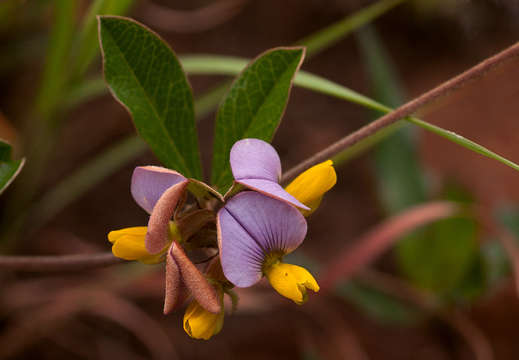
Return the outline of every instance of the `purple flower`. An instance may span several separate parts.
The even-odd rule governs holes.
[[[221,263],[226,278],[235,285],[239,287],[247,287],[256,283],[265,275],[269,280],[272,286],[281,294],[301,305],[306,300],[306,288],[316,291],[320,289],[310,273],[301,267],[283,263],[283,256],[295,250],[304,240],[307,230],[307,225],[304,216],[294,207],[285,202],[269,197],[257,192],[246,191],[235,196],[220,209],[217,216],[217,226]]]
[[[279,200],[286,202],[304,210],[309,210],[311,209],[283,189],[279,182],[281,175],[281,164],[279,156],[274,148],[268,143],[262,140],[250,138],[237,141],[233,146],[230,153],[230,163],[233,175],[236,182],[250,189]]]

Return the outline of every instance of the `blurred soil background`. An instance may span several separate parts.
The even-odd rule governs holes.
[[[475,359],[471,346],[477,346],[481,335],[493,346],[495,359],[518,359],[519,302],[512,281],[508,281],[463,311],[469,321],[466,338],[439,317],[427,316],[411,323],[387,323],[338,298],[325,301],[315,294],[302,308],[278,298],[268,287],[259,286],[243,292],[240,311],[226,318],[223,331],[208,342],[192,340],[181,329],[181,313],[162,316],[163,273],[160,268],[142,275],[138,264],[131,268],[140,278],[127,287],[116,267],[81,273],[47,275],[0,273],[0,344],[17,343],[12,359],[110,359],[114,358],[245,359],[435,359]],[[409,100],[519,40],[519,4],[512,0],[448,1],[403,4],[376,21],[375,26],[395,64]],[[211,53],[252,58],[267,49],[291,43],[371,3],[365,0],[241,1],[232,16],[190,17],[193,11],[211,1],[172,1],[139,1],[128,15],[154,29],[173,47],[177,54]],[[149,150],[74,202],[36,233],[25,236],[15,245],[17,254],[63,254],[108,251],[107,232],[114,229],[145,224],[148,216],[133,202],[128,189],[134,166],[158,163]],[[425,120],[460,133],[511,159],[519,160],[519,86],[519,67],[516,61],[420,113]],[[338,168],[338,183],[309,222],[309,233],[301,252],[323,263],[384,218],[377,195],[370,151]],[[294,87],[284,118],[273,143],[286,169],[369,121],[369,112],[359,106]],[[433,189],[453,180],[472,192],[481,208],[483,218],[491,217],[495,205],[519,201],[519,175],[511,169],[452,144],[435,135],[419,130],[420,155]],[[111,96],[105,95],[76,107],[67,118],[44,179],[44,189],[48,189],[115,141],[135,132],[128,114]],[[23,155],[23,139],[19,138],[23,115],[35,91],[44,57],[43,39],[36,38],[32,56],[8,65],[9,46],[23,35],[45,34],[52,19],[52,12],[45,10],[30,27],[5,29],[0,39],[4,67],[0,73],[0,107],[2,114],[0,137],[14,141],[18,155]],[[370,89],[356,36],[351,36],[303,64],[302,68],[369,95]],[[38,297],[51,297],[71,287],[87,293],[100,284],[116,287],[136,307],[129,310],[108,299],[92,312],[74,309],[74,300],[53,300],[44,307],[20,312]],[[214,112],[198,123],[206,175],[209,171]],[[223,77],[190,76],[195,96],[217,84]],[[395,264],[390,252],[378,260],[375,267],[394,274]],[[162,6],[177,15],[186,13],[188,21],[177,25],[161,12]],[[13,324],[25,323],[29,325],[13,329]],[[164,335],[169,345],[157,341]],[[100,63],[91,73],[101,72]],[[142,311],[147,321],[138,320]],[[83,11],[89,3],[83,0]]]

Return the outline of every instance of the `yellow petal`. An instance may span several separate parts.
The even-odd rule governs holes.
[[[273,288],[280,294],[292,300],[299,305],[303,304],[307,299],[307,289],[317,292],[319,291],[319,287],[315,279],[305,268],[298,266],[281,262],[278,262],[271,265],[264,270],[269,281]]]
[[[332,160],[328,160],[310,168],[301,174],[287,186],[285,190],[312,210],[306,211],[302,211],[303,215],[307,216],[317,209],[324,194],[336,184],[337,179]]]
[[[216,314],[209,312],[199,305],[199,303],[194,300],[192,301],[186,310],[183,320],[184,329],[189,336],[196,339],[202,339],[207,340],[220,332],[223,326],[224,319],[223,298],[223,290],[220,290],[220,297],[222,304],[222,310]]]
[[[144,263],[149,264],[156,263],[162,261],[162,253],[155,255],[149,254],[145,247],[144,243],[147,229],[147,227],[132,227],[119,230],[111,231],[108,235],[108,240],[113,244],[112,249],[114,256],[127,260],[138,260]]]

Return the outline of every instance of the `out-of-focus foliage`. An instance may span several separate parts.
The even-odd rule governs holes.
[[[0,139],[0,194],[7,188],[16,177],[20,171],[24,164],[24,160],[13,160],[11,155],[12,151],[11,145],[7,143]]]

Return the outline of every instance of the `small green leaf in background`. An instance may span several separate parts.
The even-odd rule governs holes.
[[[262,54],[243,70],[233,84],[218,111],[215,124],[214,149],[212,169],[212,182],[221,192],[225,192],[232,182],[232,177],[229,162],[229,155],[232,145],[237,141],[244,138],[258,138],[270,142],[279,124],[287,103],[292,81],[303,60],[305,49],[298,47],[293,48],[278,48],[270,50]]]
[[[398,264],[401,270],[416,286],[430,290],[442,295],[448,295],[461,285],[463,281],[473,268],[475,259],[478,255],[478,223],[475,218],[467,216],[452,218],[438,221],[420,230],[413,233],[400,241],[399,245],[396,249]],[[462,204],[469,205],[472,201],[468,193],[457,186],[450,185],[441,198]]]
[[[138,132],[149,145],[158,158],[165,166],[180,172],[185,176],[202,180],[202,175],[194,113],[192,92],[184,72],[175,54],[156,34],[135,21],[122,17],[100,16],[99,21],[100,40],[104,59],[104,72],[105,78],[114,95],[130,112]]]
[[[406,304],[400,300],[390,296],[384,293],[379,290],[354,280],[351,280],[347,283],[339,284],[336,288],[335,294],[350,302],[358,307],[362,310],[369,316],[382,323],[388,324],[411,325],[420,320],[422,316],[419,310]]]
[[[11,155],[12,149],[10,145],[2,140],[0,140],[0,194],[7,188],[16,177],[21,170],[24,164],[24,159],[18,160],[12,160]]]
[[[510,204],[509,205],[503,206],[498,210],[496,216],[500,224],[510,231],[518,240],[519,238],[519,206]],[[519,242],[517,245],[519,246]]]

